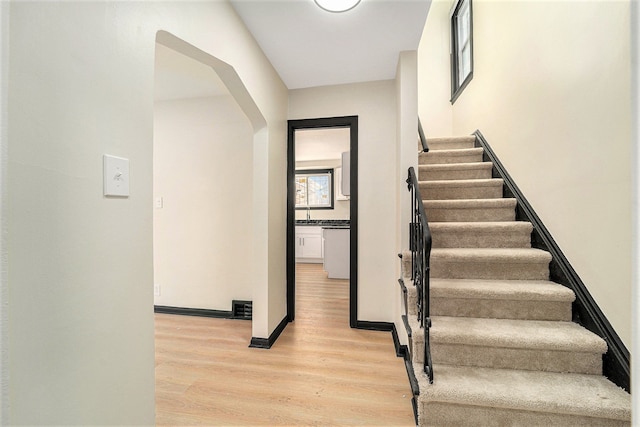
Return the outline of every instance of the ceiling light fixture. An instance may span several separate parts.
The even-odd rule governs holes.
[[[327,11],[337,13],[341,12],[345,12],[352,9],[358,5],[361,0],[314,0],[317,5],[321,8]]]

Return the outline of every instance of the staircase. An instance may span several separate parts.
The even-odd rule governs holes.
[[[435,138],[427,141],[431,152],[419,154],[419,186],[433,238],[431,257],[431,321],[430,338],[434,380],[431,385],[423,371],[424,333],[417,320],[415,287],[411,283],[411,254],[403,255],[403,275],[408,291],[406,312],[410,329],[413,368],[419,383],[420,394],[417,398],[418,425],[533,426],[537,425],[626,426],[631,423],[630,395],[602,376],[602,356],[607,350],[606,341],[571,321],[574,292],[549,280],[550,253],[531,247],[532,224],[515,220],[516,199],[503,198],[503,181],[492,177],[492,163],[483,161],[483,148],[474,148],[475,136],[450,138]]]

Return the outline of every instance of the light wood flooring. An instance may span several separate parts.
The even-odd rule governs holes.
[[[414,426],[410,389],[403,360],[396,357],[391,333],[351,329],[348,323],[348,280],[328,280],[320,264],[298,264],[296,270],[296,320],[287,327],[270,350],[249,348],[251,321],[156,314],[156,425],[243,425],[338,426],[349,425]]]

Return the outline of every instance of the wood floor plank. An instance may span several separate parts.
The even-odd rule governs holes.
[[[156,314],[156,424],[177,426],[196,425],[286,425],[290,426],[349,425],[412,426],[414,422],[411,401],[411,393],[402,359],[396,356],[390,333],[349,328],[349,281],[327,279],[321,264],[298,264],[296,270],[296,321],[288,325],[271,350],[249,348],[252,324],[248,321]]]

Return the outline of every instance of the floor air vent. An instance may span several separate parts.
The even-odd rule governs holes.
[[[252,301],[244,301],[232,300],[232,318],[237,319],[248,319],[248,320],[252,319]]]

